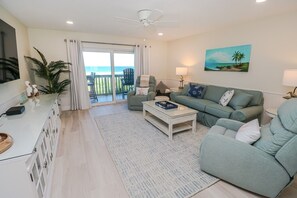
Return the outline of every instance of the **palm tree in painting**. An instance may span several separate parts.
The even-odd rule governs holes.
[[[239,57],[241,53],[239,51],[235,51],[233,55],[232,56],[232,60],[235,61],[235,64],[238,65]]]
[[[245,54],[239,51],[235,51],[233,55],[232,56],[232,60],[235,61],[236,66],[237,65],[241,65],[241,63],[242,65],[241,60],[245,58]]]
[[[238,58],[239,65],[241,65],[241,60],[245,58],[245,54],[243,53],[239,53]]]

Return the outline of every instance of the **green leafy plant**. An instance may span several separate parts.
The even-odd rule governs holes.
[[[232,56],[232,60],[235,61],[236,66],[237,65],[241,65],[242,64],[241,61],[244,57],[245,59],[245,54],[238,51],[235,51],[233,55]]]
[[[71,80],[67,79],[60,81],[60,75],[63,73],[70,72],[67,67],[72,64],[70,63],[59,60],[60,61],[52,61],[48,63],[45,57],[38,49],[34,47],[41,59],[41,61],[35,58],[30,57],[25,55],[25,59],[32,63],[35,67],[33,68],[32,69],[38,77],[45,79],[47,81],[47,85],[43,86],[44,85],[40,85],[39,91],[45,94],[47,94],[58,93],[59,95],[65,91],[68,84],[69,85]]]

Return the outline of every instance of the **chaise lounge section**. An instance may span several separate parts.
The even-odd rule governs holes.
[[[198,85],[205,87],[205,92],[201,98],[192,97],[189,93],[190,84],[186,84],[181,92],[173,92],[170,96],[172,101],[179,103],[199,111],[198,112],[197,117],[197,121],[201,122],[204,125],[210,127],[214,125],[219,118],[227,118],[243,122],[247,122],[254,119],[258,118],[260,122],[261,115],[263,111],[263,103],[264,101],[262,92],[253,90],[248,90],[232,88],[216,86],[212,85]],[[222,96],[227,90],[234,90],[234,94],[227,106],[223,106],[219,104],[219,102]],[[198,83],[189,83],[192,85]]]
[[[276,197],[292,181],[297,172],[297,99],[290,99],[285,102],[279,107],[277,115],[270,123],[261,127],[260,131],[261,137],[257,141],[254,135],[255,133],[253,127],[249,127],[245,132],[245,139],[252,139],[257,142],[251,144],[237,140],[237,136],[240,128],[244,125],[244,123],[228,119],[219,119],[215,126],[212,127],[202,141],[200,149],[200,158],[199,158],[201,170],[224,180],[237,186],[267,197]]]

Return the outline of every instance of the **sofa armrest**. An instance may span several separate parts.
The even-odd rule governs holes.
[[[220,118],[216,123],[216,125],[222,126],[222,127],[233,130],[234,131],[238,131],[238,129],[245,123],[235,120],[233,120],[224,118]]]
[[[232,113],[230,118],[236,120],[244,122],[251,121],[249,120],[256,119],[263,111],[263,106],[249,106],[251,107],[242,108],[244,109],[237,110]]]
[[[154,92],[148,92],[147,99],[150,100],[154,100],[154,99],[156,95],[156,93]],[[135,95],[137,93],[134,91],[130,91],[127,93],[127,97],[130,98],[130,97]]]
[[[296,174],[297,170],[297,135],[290,140],[276,153],[275,158],[279,161],[292,177]]]
[[[149,92],[147,96],[149,102],[149,100],[154,100],[155,96],[156,96],[156,92]]]
[[[179,92],[171,92],[170,95],[170,99],[173,101],[175,101],[175,98],[180,95],[182,95],[182,92],[178,91]]]
[[[203,140],[200,149],[200,156],[199,158],[201,170],[202,170],[238,186],[265,196],[272,197],[276,197],[279,193],[290,181],[290,177],[284,168],[276,161],[274,157],[260,150],[253,146],[219,134],[207,134]]]
[[[134,91],[130,91],[127,93],[127,97],[131,96],[136,94],[136,92]]]

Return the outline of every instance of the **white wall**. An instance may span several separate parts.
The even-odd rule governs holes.
[[[189,67],[189,75],[184,80],[217,85],[259,90],[264,92],[265,106],[270,106],[277,107],[283,100],[281,96],[287,91],[293,89],[282,86],[282,80],[283,70],[287,68],[297,68],[297,28],[296,24],[297,18],[297,12],[293,13],[272,17],[222,29],[212,32],[193,36],[169,42],[168,45],[168,79],[172,79],[172,84],[178,79],[175,75],[175,67],[184,65]],[[204,71],[205,53],[206,49],[218,48],[238,45],[248,44],[252,45],[250,65],[248,73],[230,72],[218,72]]]
[[[163,80],[168,83],[170,87],[174,87],[178,85],[178,78],[175,74],[175,67],[183,65],[190,67],[189,74],[184,80],[218,85],[251,89],[260,90],[264,92],[265,100],[265,106],[271,106],[276,107],[283,101],[281,97],[285,92],[292,89],[282,85],[282,76],[284,68],[297,68],[297,27],[295,23],[297,20],[297,12],[255,21],[249,23],[217,30],[213,32],[193,36],[169,42],[153,41],[147,41],[152,46],[151,59],[151,74],[156,76],[157,80]],[[19,94],[24,88],[23,81],[29,79],[29,71],[24,60],[23,56],[31,53],[33,57],[38,57],[33,48],[34,46],[41,50],[49,60],[63,60],[67,61],[64,39],[67,38],[78,39],[86,41],[108,42],[134,44],[144,42],[140,39],[107,35],[93,34],[64,31],[60,31],[30,28],[27,33],[27,28],[0,6],[0,16],[2,20],[15,27],[17,36],[18,54],[21,71],[21,80],[14,81],[0,86],[1,93],[6,93],[0,95],[0,104],[12,97]],[[238,45],[251,44],[252,48],[250,67],[248,73],[224,72],[204,72],[205,50],[208,49]],[[62,101],[65,109],[69,106],[69,96],[64,96]],[[27,38],[29,33],[29,43]]]
[[[62,60],[67,61],[66,47],[64,40],[65,38],[72,39],[78,39],[83,41],[106,42],[128,44],[139,44],[144,43],[142,39],[124,37],[120,36],[116,36],[96,34],[83,33],[66,31],[60,31],[41,29],[37,29],[29,28],[29,37],[31,49],[31,54],[35,57],[39,57],[36,53],[33,48],[34,47],[38,48],[45,56],[49,60]],[[166,71],[167,63],[167,43],[160,41],[148,41],[145,43],[151,45],[151,60],[150,73],[155,76],[159,80],[166,79],[167,75]],[[69,97],[68,93],[62,96],[62,109],[64,110],[69,109],[69,103],[70,105]]]
[[[0,19],[1,19],[11,26],[15,28],[16,32],[17,47],[19,64],[20,72],[20,78],[21,79],[2,84],[0,84],[0,106],[12,98],[20,94],[21,92],[25,90],[25,86],[24,81],[29,80],[29,70],[26,63],[25,62],[24,57],[25,55],[29,55],[29,48],[28,35],[27,28],[19,21],[15,18],[3,8],[0,5]]]

